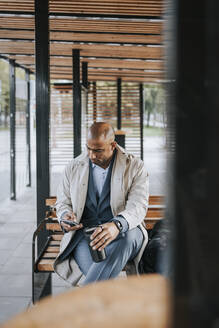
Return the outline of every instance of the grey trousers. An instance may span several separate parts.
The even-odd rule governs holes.
[[[83,236],[80,240],[77,245],[73,251],[73,256],[80,269],[84,275],[85,279],[82,284],[83,285],[102,280],[106,280],[117,277],[124,267],[128,261],[134,258],[137,254],[142,245],[143,241],[143,233],[138,227],[121,234],[105,248],[106,254],[106,258],[104,261],[97,263],[92,260],[89,249],[88,243]]]

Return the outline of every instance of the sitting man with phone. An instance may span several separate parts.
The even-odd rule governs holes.
[[[90,283],[117,277],[129,260],[133,260],[137,270],[137,266],[148,240],[147,232],[142,224],[147,211],[149,194],[148,185],[148,175],[141,160],[128,153],[115,142],[115,136],[113,128],[107,122],[94,122],[88,130],[87,143],[87,150],[79,156],[72,160],[66,167],[58,190],[56,208],[59,221],[65,233],[61,241],[60,252],[54,264],[54,269],[56,273],[71,284],[81,286]],[[91,251],[104,252],[104,257],[99,261],[95,261]],[[91,234],[88,239],[84,229],[88,227]]]

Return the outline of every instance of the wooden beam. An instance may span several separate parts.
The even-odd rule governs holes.
[[[133,76],[135,77],[124,77],[123,76],[122,81],[132,82],[153,83],[161,83],[162,81],[162,79],[155,78],[149,77],[151,78],[143,77],[137,77]],[[92,75],[87,79],[90,81],[116,81],[117,77],[115,76],[100,76]],[[51,77],[51,79],[57,79],[55,80],[64,79],[71,81],[72,81],[72,77],[71,79],[70,76],[66,74],[60,74],[54,73],[50,75]]]
[[[94,67],[103,68],[115,68],[132,69],[155,70],[161,71],[164,69],[162,61],[152,61],[150,60],[146,61],[140,60],[142,61],[136,60],[123,60],[107,58],[105,59],[82,59],[82,62],[87,60],[88,64],[88,67],[91,67],[96,68]],[[50,60],[50,65],[51,67],[55,66],[62,67],[62,66],[71,68],[72,67],[71,58],[65,57],[67,58],[53,57]],[[28,65],[34,65],[35,61],[35,57],[33,56],[19,56],[13,55],[8,57],[16,60],[16,62],[21,64]]]
[[[129,20],[120,20],[88,19],[66,18],[50,18],[50,32],[62,32],[66,31],[71,32],[85,32],[92,33],[90,32],[102,33],[113,33],[134,34],[145,35],[149,34],[160,35],[162,32],[162,28],[163,24],[162,21],[149,21],[143,20],[139,21]],[[5,29],[15,29],[30,30],[34,31],[34,18],[30,17],[18,16],[0,16],[0,28]]]
[[[144,46],[121,46],[99,45],[90,45],[80,44],[74,45],[67,43],[54,43],[50,45],[50,55],[71,56],[72,49],[81,49],[81,57],[106,57],[110,58],[114,57],[119,58],[119,57],[124,58],[161,59],[163,55],[162,47],[158,47],[152,46],[148,47]],[[34,43],[28,41],[24,42],[8,41],[0,41],[0,54],[34,54]]]
[[[100,42],[107,43],[124,43],[147,44],[161,44],[162,40],[160,35],[134,35],[112,34],[85,33],[63,32],[50,32],[50,41],[59,41],[66,42],[64,41],[81,42],[93,42],[102,43]],[[23,40],[29,40],[34,41],[34,31],[24,30],[16,30],[0,29],[0,39]]]

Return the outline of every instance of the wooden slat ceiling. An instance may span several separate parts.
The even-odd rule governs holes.
[[[109,15],[109,14],[117,16],[117,15],[146,16],[152,16],[157,17],[162,15],[162,10],[163,0],[139,0],[135,1],[131,0],[89,0],[71,1],[61,0],[50,0],[50,12],[58,14],[62,13],[69,14],[96,14]],[[15,12],[34,13],[34,1],[22,0],[11,1],[5,0],[1,0],[0,5],[0,11],[9,12]]]
[[[109,0],[94,0],[67,1],[50,0],[50,66],[52,79],[72,79],[72,49],[80,49],[81,61],[88,61],[88,74],[89,80],[114,80],[120,77],[125,81],[154,82],[163,80],[163,54],[162,35],[163,23],[162,19],[163,11],[163,0]],[[0,0],[0,54],[7,58],[15,59],[18,64],[34,72],[35,33],[34,28],[34,0],[22,0],[12,1]]]

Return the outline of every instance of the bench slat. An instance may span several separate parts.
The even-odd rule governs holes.
[[[59,223],[47,223],[46,226],[47,231],[48,230],[57,231],[61,232],[62,230]]]
[[[149,205],[155,205],[164,204],[165,200],[164,196],[158,195],[150,195],[149,198]]]
[[[155,205],[164,204],[165,200],[165,197],[161,195],[150,195],[149,198],[149,205]],[[50,197],[45,200],[46,206],[50,206],[53,207],[55,205],[56,201],[56,196],[52,196]]]
[[[56,201],[56,196],[52,196],[48,198],[46,198],[45,202],[46,206],[50,206],[53,207],[55,205]]]
[[[55,252],[59,252],[59,248],[61,247],[57,246],[48,246],[48,249],[47,247],[46,252],[54,253]]]
[[[60,240],[52,240],[49,242],[49,246],[60,246]]]
[[[60,253],[56,252],[52,253],[53,252],[45,252],[42,257],[42,259],[46,260],[46,259],[50,258],[51,260],[51,258],[55,259],[58,255]]]
[[[53,240],[59,241],[57,240],[61,241],[63,237],[63,232],[61,234],[57,234],[50,236],[52,237],[52,241]]]
[[[49,271],[53,272],[54,271],[53,268],[54,260],[48,260],[50,259],[45,260],[43,259],[40,261],[39,262],[37,267],[39,271]]]
[[[153,208],[155,209],[149,209],[146,216],[145,220],[149,219],[147,218],[156,217],[164,217],[164,211],[161,209],[157,209]]]
[[[146,225],[148,221],[151,218],[157,219],[162,219],[164,216],[164,209],[159,207],[158,208],[154,207],[148,209],[147,214],[145,220]],[[53,221],[55,222],[47,223],[46,224],[46,229],[49,230],[53,231],[62,232],[62,230],[57,220],[58,219],[53,218]],[[56,240],[61,240],[60,236],[59,238],[54,239]],[[150,224],[151,226],[151,221]]]

